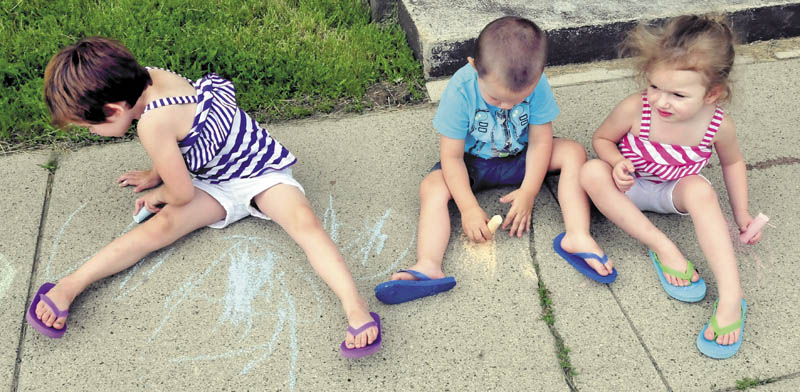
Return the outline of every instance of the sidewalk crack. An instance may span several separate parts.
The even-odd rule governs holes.
[[[51,153],[46,164],[39,166],[48,171],[48,175],[40,217],[39,229],[37,236],[29,279],[29,283],[27,299],[25,303],[25,314],[27,314],[29,304],[34,288],[34,278],[39,262],[42,238],[51,196],[52,186],[57,168],[58,160],[60,156],[55,150],[51,150]],[[11,392],[16,392],[18,388],[20,369],[22,358],[23,341],[27,327],[27,321],[23,315],[19,333],[18,344],[11,388]]]
[[[629,325],[653,366],[668,391],[673,391],[673,389],[670,385],[658,364],[645,343],[640,333],[633,322],[614,291],[610,286],[609,290]]]

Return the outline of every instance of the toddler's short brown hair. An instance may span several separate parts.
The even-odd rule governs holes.
[[[522,91],[538,81],[543,71],[546,60],[547,44],[544,32],[533,22],[524,18],[513,16],[506,16],[490,22],[481,32],[477,40],[473,58],[478,75],[482,77],[488,74],[493,74],[510,90],[514,92]]]

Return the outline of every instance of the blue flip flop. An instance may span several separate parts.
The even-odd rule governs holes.
[[[668,295],[678,300],[691,303],[700,301],[705,297],[706,291],[706,284],[702,278],[695,282],[691,282],[691,278],[695,270],[693,263],[687,259],[687,267],[686,271],[682,272],[663,265],[656,254],[650,249],[649,254],[661,283],[662,286]],[[689,286],[674,286],[667,281],[664,274],[670,275],[682,279],[690,281]]]
[[[741,318],[735,322],[727,326],[720,328],[717,323],[716,318],[717,301],[714,306],[714,312],[709,323],[707,323],[697,337],[696,344],[699,351],[710,358],[719,359],[725,359],[731,357],[738,352],[743,340],[745,324],[745,320],[747,305],[744,299],[741,300]],[[726,334],[735,330],[741,326],[741,331],[738,341],[731,345],[719,345],[715,340],[718,336]],[[705,339],[704,334],[709,325],[714,331],[714,340],[709,340]]]
[[[381,283],[375,287],[375,296],[382,302],[388,304],[397,304],[413,300],[419,298],[434,295],[451,289],[457,284],[453,276],[437,279],[432,279],[423,273],[413,270],[401,270],[397,272],[406,272],[413,276],[418,280],[393,280]]]
[[[611,273],[605,276],[601,275],[594,270],[591,266],[586,263],[585,259],[590,258],[599,260],[604,266],[608,261],[608,257],[604,254],[602,257],[593,253],[571,253],[563,249],[561,245],[562,240],[566,233],[561,233],[554,238],[553,243],[553,248],[556,252],[558,254],[568,262],[577,270],[589,278],[598,282],[608,284],[614,282],[617,277],[617,270],[613,268]]]

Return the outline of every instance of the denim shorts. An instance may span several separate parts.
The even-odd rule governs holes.
[[[506,157],[486,159],[478,157],[465,153],[464,160],[467,170],[470,182],[470,186],[473,192],[485,189],[506,186],[519,186],[525,177],[527,147],[515,155]],[[441,162],[437,162],[429,171],[441,170]]]

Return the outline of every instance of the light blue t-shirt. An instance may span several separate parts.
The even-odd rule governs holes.
[[[468,63],[456,72],[449,82],[442,96],[433,124],[439,133],[449,138],[465,140],[465,152],[485,159],[513,155],[523,150],[528,142],[528,124],[545,124],[555,119],[559,113],[559,109],[554,99],[552,91],[544,73],[534,90],[525,100],[508,110],[503,110],[486,103],[479,91],[477,71]]]

